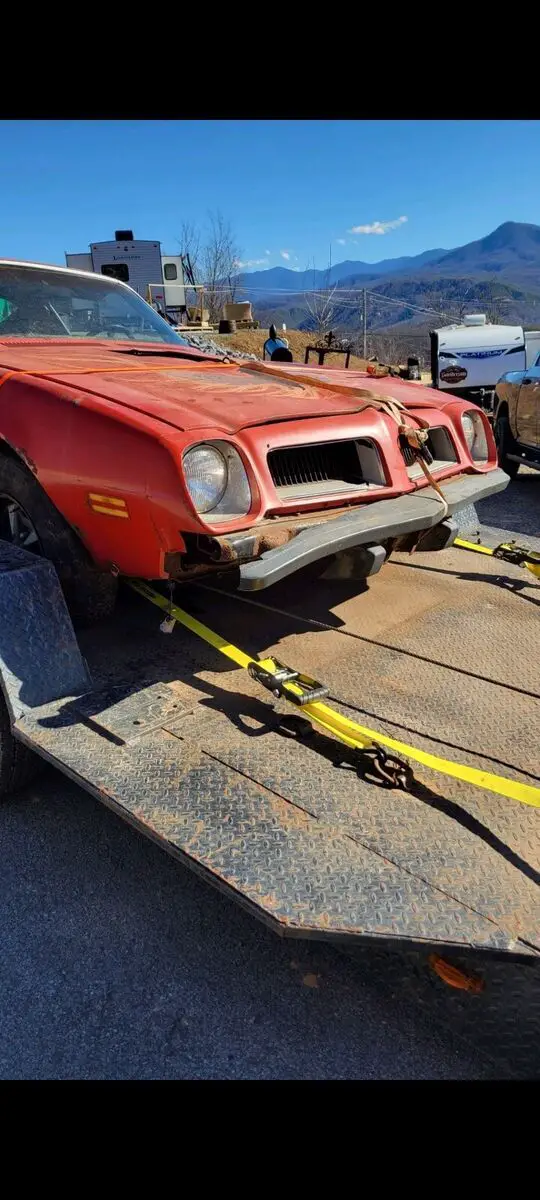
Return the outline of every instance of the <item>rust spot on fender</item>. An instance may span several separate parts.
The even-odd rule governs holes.
[[[14,452],[25,464],[32,472],[33,474],[37,475],[38,471],[37,465],[34,461],[22,447],[15,446],[8,442],[6,442]]]

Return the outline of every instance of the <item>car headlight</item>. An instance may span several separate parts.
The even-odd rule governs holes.
[[[462,427],[470,454],[474,461],[486,462],[489,456],[488,451],[488,447],[484,423],[480,413],[473,410],[462,414],[461,419]]]
[[[183,467],[187,487],[196,510],[201,513],[206,513],[215,508],[223,496],[227,485],[227,468],[225,459],[218,449],[208,445],[199,445],[187,451],[183,458]]]
[[[196,511],[203,514],[212,512],[212,517],[224,519],[246,514],[251,506],[251,491],[248,478],[241,458],[237,451],[228,442],[200,443],[183,454],[183,468],[186,484]]]

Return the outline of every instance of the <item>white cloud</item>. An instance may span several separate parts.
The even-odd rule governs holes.
[[[346,239],[342,238],[337,238],[336,240],[337,244],[344,245],[346,245]]]
[[[281,249],[280,254],[283,259],[287,261],[290,259],[290,252],[286,250],[282,250]]]
[[[371,224],[354,226],[348,231],[353,234],[365,234],[384,235],[389,231],[397,228],[408,221],[407,216],[401,216],[396,219],[384,222],[376,221]]]
[[[270,256],[271,252],[270,250],[265,250],[265,254],[266,256]]]
[[[267,258],[259,258],[261,259],[248,260],[244,261],[236,260],[234,266],[239,269],[250,268],[260,265],[267,265]]]

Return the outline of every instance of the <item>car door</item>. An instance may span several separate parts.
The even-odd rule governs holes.
[[[516,419],[517,436],[520,443],[536,447],[540,442],[540,372],[539,357],[535,365],[524,372],[518,396]]]

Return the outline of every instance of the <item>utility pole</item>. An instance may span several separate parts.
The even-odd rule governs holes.
[[[363,290],[363,356],[365,360],[367,357],[367,291],[365,287]]]

